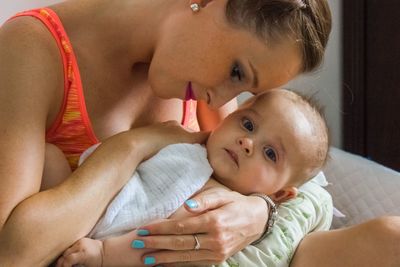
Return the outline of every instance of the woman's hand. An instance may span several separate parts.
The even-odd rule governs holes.
[[[144,243],[146,248],[158,249],[162,249],[163,251],[146,254],[142,260],[150,259],[153,264],[170,263],[183,263],[185,262],[198,265],[203,264],[216,264],[222,262],[235,253],[239,251],[261,236],[267,220],[268,214],[268,209],[265,201],[257,197],[248,197],[235,192],[220,188],[211,188],[199,194],[190,200],[186,202],[187,209],[200,215],[193,217],[182,219],[167,219],[161,222],[151,224],[141,228],[141,232],[145,233],[148,231],[149,235],[140,237]],[[196,242],[194,235],[195,233],[200,245],[199,249],[195,250]],[[192,204],[192,208],[188,207],[188,204]]]
[[[139,128],[135,128],[130,131],[132,134],[136,135],[136,140],[138,140],[140,148],[138,150],[145,154],[143,159],[146,159],[152,156],[165,146],[176,143],[205,143],[209,135],[209,132],[191,132],[190,130],[183,127],[176,121],[166,121],[168,122],[158,123],[148,126]]]

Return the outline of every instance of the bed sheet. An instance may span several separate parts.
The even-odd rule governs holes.
[[[367,159],[344,151],[336,148],[330,148],[330,159],[324,170],[327,179],[329,184],[326,188],[332,196],[334,206],[342,212],[346,217],[340,218],[334,216],[332,227],[334,229],[360,223],[370,219],[385,215],[400,215],[400,173]]]

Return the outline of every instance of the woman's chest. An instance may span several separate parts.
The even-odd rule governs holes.
[[[182,121],[183,111],[183,104],[181,100],[175,99],[164,100],[154,95],[147,80],[147,66],[140,66],[127,73],[122,70],[117,72],[111,70],[103,71],[101,69],[93,70],[85,73],[85,68],[83,68],[82,82],[87,110],[92,126],[94,132],[98,139],[102,140],[119,132],[128,130],[132,128],[140,127],[154,123],[170,120]],[[108,69],[104,66],[103,70]]]

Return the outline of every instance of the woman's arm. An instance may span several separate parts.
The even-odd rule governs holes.
[[[182,141],[183,136],[172,130],[179,127],[170,123],[165,126],[154,127],[152,135],[140,129],[119,134],[105,141],[81,167],[67,178],[65,182],[47,191],[39,192],[43,172],[45,149],[45,130],[51,123],[51,110],[58,111],[61,104],[57,96],[62,95],[64,82],[58,48],[46,29],[39,23],[32,23],[35,19],[26,17],[13,20],[0,27],[0,205],[0,263],[5,266],[44,266],[77,240],[86,235],[95,224],[109,202],[133,173],[138,163],[167,144],[180,141],[193,142],[200,142],[205,139],[205,135],[185,135]],[[165,138],[158,137],[165,132],[171,134]],[[144,136],[148,139],[142,142]]]
[[[26,264],[43,265],[47,264],[70,245],[87,234],[97,221],[106,206],[115,194],[131,175],[139,163],[150,156],[164,146],[166,142],[203,142],[206,136],[202,134],[187,134],[182,138],[183,129],[176,123],[165,123],[150,127],[133,130],[119,134],[107,140],[62,184],[50,190],[34,194],[20,203],[12,212],[2,230],[0,240],[1,247],[0,258],[4,263],[8,259],[14,260],[13,266],[18,266],[15,260],[21,261],[21,265]]]
[[[177,142],[181,140],[185,142],[203,142],[206,136],[202,134],[189,134],[184,138],[180,138],[176,130],[183,131],[177,124],[168,123],[134,130],[119,134],[106,141],[62,184],[50,190],[35,194],[18,204],[10,216],[1,233],[1,247],[0,258],[4,263],[6,259],[13,259],[13,255],[24,261],[21,265],[26,263],[38,265],[45,265],[78,239],[86,235],[94,225],[111,199],[131,175],[138,164],[144,159],[149,157],[163,146],[165,142]],[[172,131],[180,139],[174,138]],[[161,134],[166,138],[160,138]]]
[[[45,30],[32,22],[33,18],[23,18],[6,23],[0,30],[0,155],[1,159],[0,174],[0,262],[8,267],[9,260],[16,266],[22,265],[22,261],[27,255],[32,256],[32,260],[37,266],[40,262],[35,260],[43,255],[41,248],[46,248],[46,242],[40,247],[37,242],[41,242],[42,229],[54,234],[55,225],[41,228],[40,224],[36,224],[35,217],[42,217],[42,220],[52,220],[52,214],[45,212],[52,210],[52,203],[42,198],[43,205],[38,209],[27,209],[28,204],[37,201],[33,196],[39,191],[42,175],[44,155],[44,139],[48,116],[58,89],[62,91],[63,80],[59,65],[58,50],[53,41],[46,37]]]
[[[56,146],[52,144],[46,143],[45,148],[45,155],[44,166],[40,190],[41,191],[47,190],[56,186],[60,184],[64,181],[71,175],[72,171],[70,166],[65,156],[61,150]]]

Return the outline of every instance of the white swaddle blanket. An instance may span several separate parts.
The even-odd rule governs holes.
[[[91,238],[100,239],[125,233],[156,219],[167,218],[182,205],[187,199],[204,186],[204,185],[210,177],[213,171],[207,160],[206,148],[198,144],[174,144],[166,147],[150,159],[140,164],[135,172],[128,182],[116,196],[109,205],[104,215],[95,226],[89,235]],[[97,145],[88,149],[82,156],[81,162],[91,153],[96,149]]]

